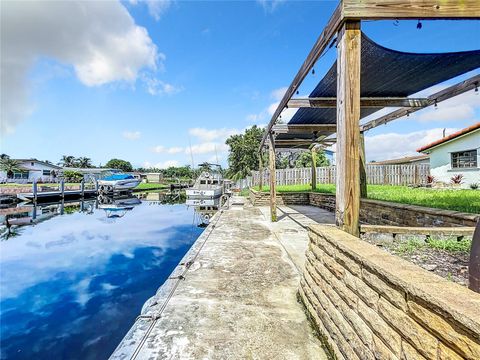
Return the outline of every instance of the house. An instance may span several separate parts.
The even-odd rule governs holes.
[[[118,172],[121,170],[110,168],[88,168],[68,167],[63,167],[61,171],[62,173],[65,171],[72,171],[80,173],[83,175],[85,181],[97,180],[106,176],[107,176],[112,173]]]
[[[161,173],[145,173],[141,175],[144,175],[148,183],[161,183],[163,180],[163,174]]]
[[[430,174],[437,180],[448,184],[451,180],[452,176],[459,174],[463,175],[463,187],[468,188],[470,184],[476,183],[480,184],[480,122],[475,124],[422,147],[416,151],[430,155]]]
[[[7,179],[7,173],[4,171],[0,171],[0,181],[5,182],[5,181],[12,182],[24,183],[36,181],[51,182],[55,180],[61,168],[53,164],[35,159],[12,159],[18,162],[18,167],[19,171],[13,172],[13,178]]]
[[[422,155],[412,156],[406,156],[401,158],[379,161],[371,162],[368,164],[375,165],[408,165],[425,164],[429,164],[429,155],[427,154],[420,154]]]

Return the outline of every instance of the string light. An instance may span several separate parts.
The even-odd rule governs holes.
[[[434,104],[434,108],[437,109],[438,107],[437,101],[435,98]]]
[[[299,94],[299,90],[297,90],[296,93],[297,96]]]
[[[475,95],[478,95],[479,94],[478,87],[478,83],[475,83]]]
[[[312,73],[313,77],[315,74],[315,70],[316,69],[312,68]]]
[[[420,20],[418,20],[418,22],[416,26],[416,28],[420,30],[421,28],[422,30],[422,26],[423,26]]]

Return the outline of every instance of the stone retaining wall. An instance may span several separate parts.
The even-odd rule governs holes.
[[[413,264],[385,252],[334,227],[314,225],[309,230],[310,240],[304,274],[300,285],[299,294],[312,321],[328,346],[339,359],[480,359],[480,294],[428,272]]]
[[[475,227],[479,217],[477,214],[471,214],[439,209],[374,200],[368,199],[361,199],[360,216],[360,222],[375,225],[409,226],[414,227],[435,227],[466,226]],[[313,205],[335,212],[335,195],[312,192],[291,192],[287,193],[277,193],[277,204],[282,205]],[[250,199],[252,204],[258,206],[269,205],[269,193],[261,192],[250,189]]]

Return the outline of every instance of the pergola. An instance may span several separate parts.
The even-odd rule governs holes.
[[[259,151],[262,152],[265,146],[269,146],[271,220],[276,222],[275,149],[310,149],[314,146],[329,146],[336,143],[336,225],[354,236],[359,236],[359,218],[360,198],[366,194],[365,156],[363,142],[363,132],[389,122],[473,89],[477,89],[480,84],[480,74],[425,97],[415,99],[409,96],[480,67],[480,50],[451,53],[429,54],[418,54],[395,51],[377,44],[361,32],[361,20],[412,19],[480,19],[480,0],[341,0],[339,4],[281,100],[266,129]],[[337,42],[337,60],[307,98],[293,98],[305,78],[309,74],[319,57]],[[360,120],[384,107],[395,107],[399,109],[360,125]],[[276,124],[285,108],[299,108],[288,124]],[[314,160],[312,170],[312,188],[316,185]],[[260,172],[264,166],[260,163]]]

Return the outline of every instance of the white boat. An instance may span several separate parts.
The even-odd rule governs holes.
[[[118,174],[113,174],[102,179],[98,180],[98,188],[100,192],[104,192],[108,193],[112,192],[127,191],[132,189],[139,185],[141,181],[140,179],[134,177],[133,175],[116,173]]]
[[[205,171],[197,179],[193,187],[186,189],[186,193],[187,197],[217,198],[221,196],[224,192],[223,177],[218,173],[212,173]]]

